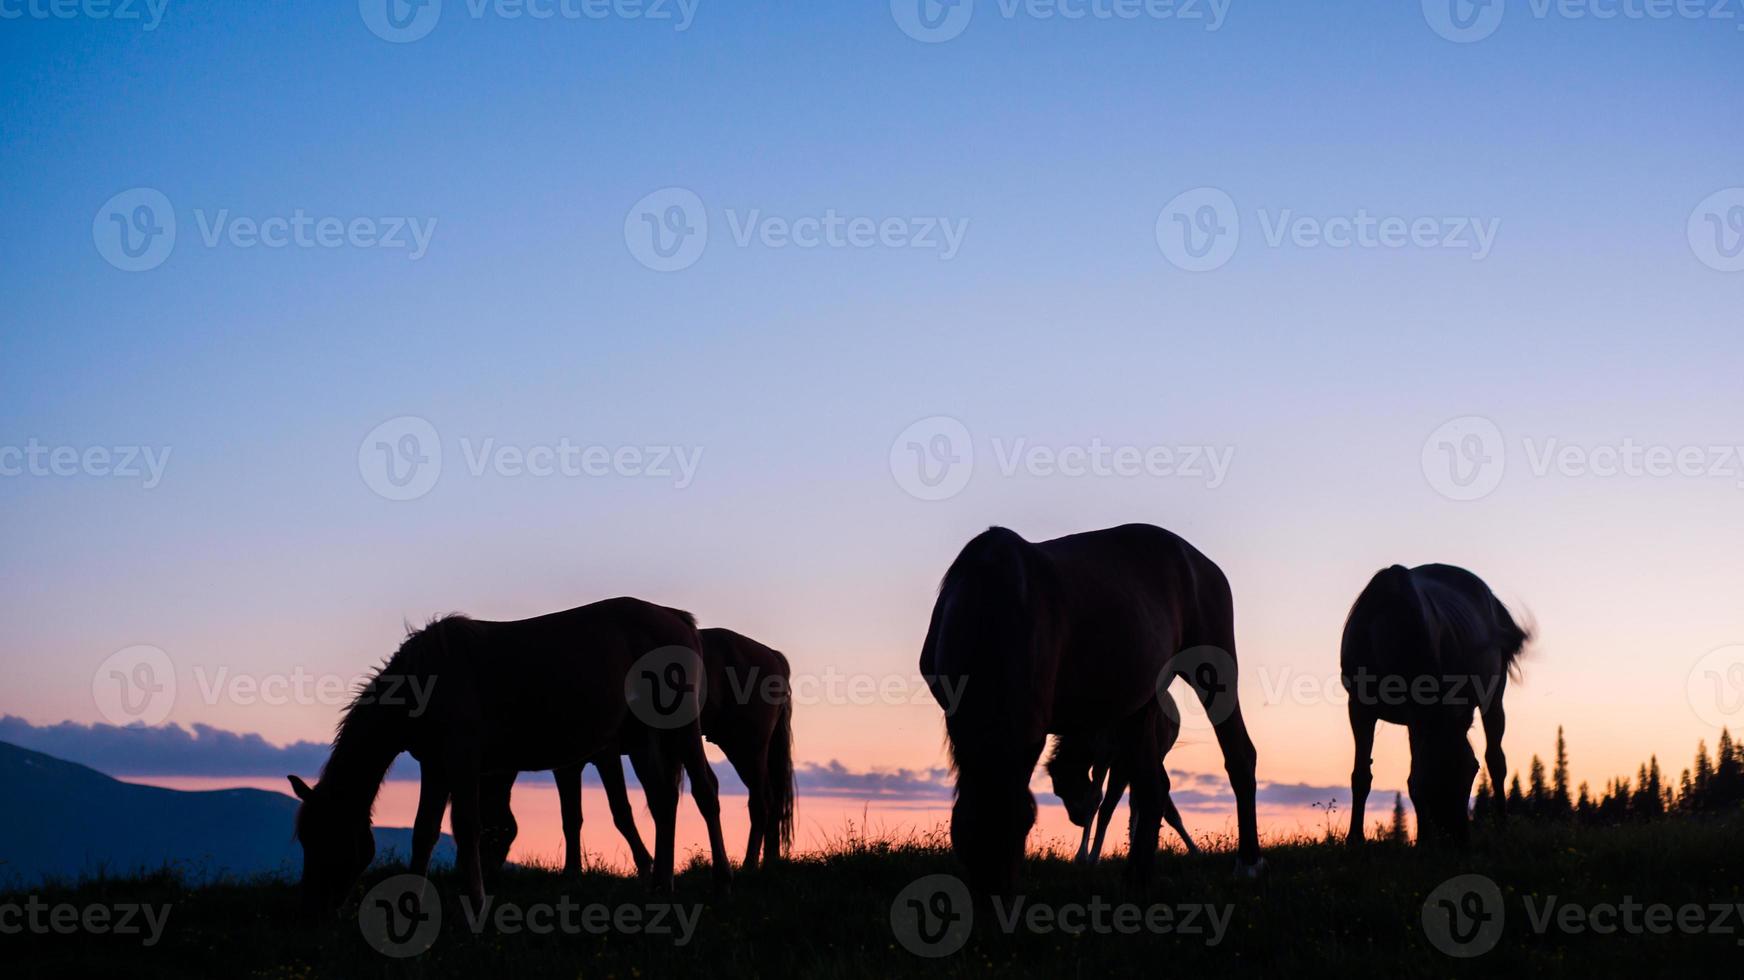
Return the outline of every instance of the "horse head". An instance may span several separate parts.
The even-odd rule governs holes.
[[[312,914],[332,912],[341,906],[352,888],[374,859],[375,845],[368,807],[346,807],[319,781],[313,788],[296,775],[287,777],[301,803],[296,816],[296,837],[303,847],[302,899],[305,912]]]

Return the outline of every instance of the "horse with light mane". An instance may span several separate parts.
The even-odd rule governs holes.
[[[700,640],[690,614],[632,598],[617,598],[518,622],[487,622],[449,615],[412,634],[358,693],[340,724],[333,749],[315,786],[289,776],[300,804],[295,832],[304,849],[304,903],[313,910],[339,907],[373,859],[372,806],[390,764],[404,751],[420,761],[421,787],[413,838],[412,871],[424,874],[449,804],[461,885],[477,906],[484,897],[481,857],[481,795],[487,780],[516,772],[576,766],[614,746],[629,746],[649,761],[645,784],[657,829],[653,874],[657,887],[672,888],[679,775],[689,772],[697,805],[707,823],[717,887],[725,888],[732,876],[720,830],[716,781],[706,761],[697,713],[683,716],[701,680]]]

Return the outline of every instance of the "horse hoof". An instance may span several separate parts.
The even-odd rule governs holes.
[[[1235,877],[1240,880],[1251,881],[1259,879],[1264,873],[1266,868],[1266,860],[1262,857],[1251,863],[1238,861],[1235,872]]]

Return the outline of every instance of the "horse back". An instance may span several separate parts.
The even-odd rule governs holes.
[[[1158,679],[1172,657],[1184,649],[1209,644],[1234,657],[1233,606],[1228,580],[1215,563],[1178,535],[1154,525],[1133,524],[1051,540],[1036,545],[1052,562],[1061,591],[1066,635],[1056,695],[1056,731],[1097,720],[1102,723],[1155,696]],[[1132,704],[1112,704],[1117,693]]]

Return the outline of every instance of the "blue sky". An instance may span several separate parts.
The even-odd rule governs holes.
[[[1518,442],[1738,445],[1739,275],[1704,265],[1685,238],[1692,208],[1744,180],[1735,84],[1743,37],[1735,21],[1542,18],[1512,0],[1495,35],[1463,45],[1436,35],[1419,5],[1232,3],[1223,22],[1003,16],[999,0],[980,0],[960,37],[926,45],[902,33],[888,3],[700,3],[687,30],[641,17],[531,19],[449,0],[429,36],[397,45],[373,35],[356,5],[170,3],[157,29],[90,17],[0,19],[0,263],[9,299],[0,315],[0,444],[172,447],[161,485],[94,477],[1,477],[0,662],[13,677],[0,710],[38,722],[97,721],[92,673],[116,649],[146,643],[169,651],[187,691],[194,667],[354,673],[392,649],[403,623],[453,609],[509,619],[621,593],[645,594],[769,640],[803,663],[878,674],[912,670],[935,580],[964,539],[995,522],[1037,538],[1132,520],[1164,523],[1202,545],[1236,580],[1245,662],[1316,674],[1333,664],[1342,614],[1373,568],[1396,561],[1464,562],[1537,617],[1547,642],[1519,696],[1522,751],[1543,750],[1557,721],[1579,722],[1595,756],[1628,770],[1650,750],[1681,758],[1711,726],[1686,704],[1685,677],[1706,650],[1744,641],[1736,480],[1533,477]],[[1229,447],[1229,479],[1002,477],[992,440]],[[469,476],[463,456],[488,438],[498,445],[684,446],[702,452],[695,479]],[[936,707],[815,706],[801,758],[923,769],[938,763]],[[1287,214],[1319,221],[1356,214],[1491,222],[1493,249],[1270,247],[1265,229]],[[429,249],[206,246],[201,224],[301,213],[320,219],[425,222]],[[962,248],[781,248],[735,242],[736,223],[842,216],[959,223]],[[1462,415],[1491,418],[1510,444],[1509,476],[1483,501],[1450,502],[1426,482],[1418,456],[1437,426]],[[933,415],[957,418],[974,435],[977,468],[963,493],[936,503],[906,495],[888,460],[898,432]],[[379,423],[407,415],[429,421],[445,452],[442,479],[418,500],[383,500],[360,475],[359,444]],[[1341,710],[1278,703],[1257,724],[1262,751],[1279,744],[1274,779],[1335,781],[1349,770]],[[625,239],[626,214],[647,195],[674,186],[694,192],[711,224],[701,259],[674,273],[645,268]],[[1201,186],[1229,195],[1242,240],[1228,264],[1198,274],[1173,266],[1156,241],[1159,211]],[[105,261],[92,232],[106,201],[143,186],[172,204],[178,239],[162,265],[130,274]],[[181,697],[168,720],[260,732],[276,742],[323,737],[336,711],[329,703],[266,709]]]

